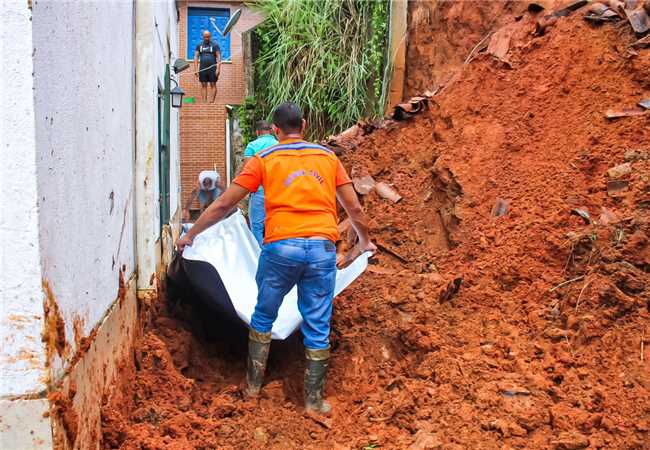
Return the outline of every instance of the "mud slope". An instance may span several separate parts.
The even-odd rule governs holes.
[[[409,32],[407,42],[407,68],[405,89],[407,97],[417,95],[442,83],[458,70],[473,47],[490,32],[502,25],[513,20],[514,16],[522,14],[529,2],[519,1],[455,1],[422,0],[409,2]]]
[[[408,15],[409,31],[407,39],[407,59],[405,91],[407,97],[418,95],[445,83],[461,69],[468,55],[477,44],[501,27],[520,19],[529,13],[541,17],[567,4],[566,0],[497,0],[485,1],[463,0],[418,0],[408,2]]]
[[[633,39],[626,27],[591,28],[578,15],[561,20],[542,37],[532,38],[532,23],[522,20],[509,56],[512,68],[485,55],[468,65],[457,81],[436,97],[430,111],[408,122],[390,125],[367,136],[355,150],[342,155],[347,167],[393,184],[404,200],[394,205],[371,193],[362,199],[372,219],[373,232],[383,247],[370,271],[337,299],[333,327],[334,358],[326,392],[336,409],[331,423],[317,423],[301,414],[302,356],[299,338],[273,345],[267,385],[259,404],[243,401],[238,386],[244,375],[245,334],[218,328],[217,339],[209,341],[191,335],[189,321],[172,317],[162,305],[147,322],[133,361],[124,367],[123,382],[103,404],[103,448],[141,449],[327,449],[602,448],[646,449],[650,440],[650,214],[650,119],[646,116],[607,121],[602,114],[609,107],[628,106],[649,95],[650,50],[628,53],[626,45]],[[607,194],[607,169],[629,161],[631,172],[620,177],[628,187],[613,197]],[[507,214],[495,218],[491,213],[498,198],[508,201]],[[575,207],[588,211],[593,224],[570,212]],[[447,287],[462,278],[458,292]]]

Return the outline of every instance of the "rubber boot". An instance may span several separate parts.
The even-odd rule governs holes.
[[[307,363],[304,380],[305,410],[312,413],[327,414],[331,412],[331,405],[323,399],[324,388],[327,371],[329,364],[330,351],[329,347],[325,349],[312,349],[306,348],[306,355]]]
[[[250,397],[254,397],[258,396],[263,382],[270,346],[271,338],[271,332],[261,333],[251,328],[249,332],[247,368],[247,373],[246,377],[247,383],[247,387],[245,391],[246,396]]]

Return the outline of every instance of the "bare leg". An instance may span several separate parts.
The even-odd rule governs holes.
[[[211,102],[215,104],[217,91],[216,87],[216,83],[210,83],[210,85],[212,89],[212,97]]]
[[[207,82],[202,82],[201,85],[201,93],[203,102],[207,102]]]

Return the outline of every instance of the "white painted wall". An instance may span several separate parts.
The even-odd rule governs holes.
[[[154,53],[155,60],[154,71],[159,82],[164,86],[165,63],[173,64],[175,59],[179,58],[178,41],[179,36],[177,11],[175,1],[156,1],[154,5],[154,15],[156,34]],[[179,110],[171,107],[170,128],[170,204],[170,216],[174,217],[180,205],[180,140]],[[171,89],[176,85],[172,81]]]
[[[43,315],[43,298],[41,283],[40,249],[38,243],[38,215],[33,95],[31,12],[24,2],[4,2],[0,32],[0,58],[2,65],[0,76],[0,89],[3,106],[0,110],[0,216],[0,322],[0,398],[27,393],[35,393],[42,389],[45,376],[45,353],[40,337]]]
[[[178,23],[175,2],[167,1],[136,0],[136,56],[138,63],[136,71],[136,179],[138,280],[137,289],[151,289],[150,281],[161,258],[159,193],[158,112],[158,91],[164,89],[165,64],[173,64],[178,52]],[[170,122],[170,214],[172,218],[178,209],[180,198],[180,172],[178,111],[172,108]]]
[[[138,288],[148,288],[147,276],[154,272],[156,260],[156,242],[158,235],[159,219],[158,196],[159,192],[157,138],[157,102],[158,88],[163,89],[163,85],[158,86],[153,70],[155,63],[152,59],[154,46],[153,23],[154,10],[152,1],[135,0],[136,12],[136,60],[139,62],[136,67],[136,173],[135,179],[137,212],[136,227],[136,247],[138,267]]]
[[[128,279],[135,269],[134,236],[134,178],[133,81],[134,77],[133,42],[133,5],[127,1],[98,1],[90,2],[39,0],[33,6],[34,84],[40,243],[43,277],[50,285],[65,322],[66,338],[72,348],[69,357],[75,353],[73,324],[81,322],[85,336],[92,330],[118,296],[119,269],[126,266],[124,277]],[[64,366],[64,361],[56,360],[53,365],[55,379]]]
[[[118,296],[120,267],[125,267],[124,278],[128,280],[140,267],[138,286],[146,288],[160,258],[157,120],[158,82],[164,87],[165,63],[178,55],[178,24],[174,0],[98,1],[38,0],[31,10],[27,1],[3,1],[3,17],[0,29],[2,97],[0,145],[3,163],[0,167],[0,248],[0,400],[43,392],[49,377],[57,380],[76,351],[74,331],[75,322],[85,337],[96,327]],[[69,351],[64,357],[55,359],[48,369],[41,334],[43,330],[43,281],[47,281],[62,314]],[[180,197],[178,111],[171,109],[171,215],[176,214]]]
[[[165,63],[171,50],[176,55],[178,33],[175,0],[117,0],[87,1],[65,0],[11,0],[2,2],[2,24],[0,30],[2,106],[0,116],[0,240],[0,419],[0,448],[52,448],[51,418],[43,413],[50,407],[45,392],[51,382],[58,383],[76,352],[74,328],[80,329],[82,338],[100,323],[118,297],[120,270],[124,266],[123,276],[127,281],[141,264],[146,278],[138,284],[147,285],[159,259],[159,234],[157,135],[157,85],[164,86]],[[49,284],[64,321],[68,353],[48,363],[42,336],[44,321],[44,281]],[[178,111],[171,110],[171,216],[178,210],[179,188]],[[140,22],[148,24],[148,39],[137,65],[140,85],[136,86],[136,13],[139,9]],[[139,138],[147,145],[136,147],[135,126],[140,126]],[[136,223],[140,233],[137,247],[141,254],[136,257]],[[136,179],[145,187],[138,193]],[[89,387],[77,385],[81,393]],[[136,149],[140,158],[136,166]]]

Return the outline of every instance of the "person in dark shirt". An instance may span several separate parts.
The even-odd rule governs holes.
[[[194,61],[195,75],[197,75],[201,84],[202,99],[205,103],[207,99],[208,82],[212,90],[211,102],[214,103],[216,99],[216,85],[221,67],[221,56],[220,49],[217,43],[211,40],[211,33],[207,30],[203,32],[203,39],[201,43],[197,45],[195,52]]]

